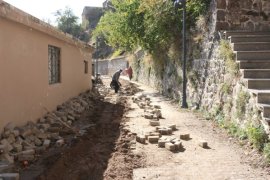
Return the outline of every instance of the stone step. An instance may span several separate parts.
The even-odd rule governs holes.
[[[247,42],[270,42],[270,35],[240,35],[238,36],[231,36],[230,39],[231,43]]]
[[[243,76],[244,78],[261,79],[270,79],[270,69],[244,69],[243,72]]]
[[[260,60],[262,61],[256,60],[258,61],[248,60],[241,60],[239,63],[239,68],[242,69],[270,69],[270,61],[266,60]]]
[[[231,36],[235,36],[248,35],[270,35],[270,31],[226,31],[225,34],[227,38]]]
[[[270,118],[270,104],[262,104],[260,103],[257,105],[263,109],[263,117],[266,118]]]
[[[233,43],[233,50],[236,51],[264,51],[269,50],[270,52],[270,42],[243,42],[239,43]]]
[[[257,103],[266,104],[270,104],[270,90],[264,90],[250,89],[251,92],[257,96]]]
[[[270,79],[246,79],[247,81],[247,85],[248,89],[252,89],[265,90],[270,90]]]
[[[262,60],[269,60],[270,63],[270,51],[237,51],[236,53],[236,57],[237,61],[246,60],[255,60],[253,61]]]

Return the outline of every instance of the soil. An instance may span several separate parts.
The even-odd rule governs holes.
[[[39,160],[30,166],[21,170],[20,175],[21,179],[58,180],[90,180],[109,179],[124,180],[133,179],[137,180],[148,179],[224,179],[270,179],[269,171],[266,166],[262,167],[262,158],[256,151],[247,146],[241,147],[236,140],[228,136],[226,132],[218,128],[213,122],[203,119],[199,114],[195,114],[189,111],[179,109],[177,104],[173,103],[170,99],[165,98],[151,88],[125,80],[121,80],[122,85],[120,94],[115,94],[113,90],[109,88],[110,78],[103,78],[104,85],[99,85],[98,88],[101,96],[95,99],[95,111],[85,111],[80,119],[74,126],[80,127],[85,127],[85,134],[82,136],[70,135],[66,137],[66,145],[60,148],[53,148],[45,154],[41,156]],[[182,142],[183,146],[182,150],[178,152],[173,152],[169,151],[164,148],[158,148],[157,144],[141,144],[135,141],[136,134],[154,130],[154,127],[149,126],[149,121],[142,116],[144,111],[137,106],[131,99],[133,95],[140,91],[151,98],[152,103],[160,105],[163,117],[160,121],[161,125],[172,124],[176,124],[177,130],[171,135],[177,137],[182,133],[190,133],[191,139]],[[204,140],[208,142],[208,148],[202,148],[197,145],[200,140]]]

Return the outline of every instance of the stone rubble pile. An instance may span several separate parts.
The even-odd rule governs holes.
[[[31,162],[37,159],[38,155],[42,153],[52,146],[59,147],[64,145],[65,141],[64,136],[72,134],[79,135],[79,131],[72,127],[72,124],[79,119],[82,113],[86,110],[93,109],[94,106],[93,99],[98,95],[93,92],[88,92],[80,94],[78,97],[73,98],[61,105],[57,106],[57,110],[53,112],[48,112],[45,116],[41,118],[35,123],[30,121],[25,125],[20,127],[16,127],[13,123],[10,123],[5,126],[4,130],[1,135],[0,146],[0,160],[2,164],[4,163],[7,167],[17,161],[25,163]],[[4,172],[5,168],[0,168],[0,171]]]

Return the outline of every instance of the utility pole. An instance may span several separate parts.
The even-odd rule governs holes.
[[[186,93],[187,84],[186,69],[186,50],[187,52],[186,43],[186,0],[174,0],[174,5],[176,12],[181,8],[182,10],[182,14],[183,18],[182,23],[182,52],[183,70],[182,68],[183,74],[183,80],[182,97],[182,103],[181,108],[188,108]]]

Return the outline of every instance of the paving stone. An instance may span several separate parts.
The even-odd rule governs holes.
[[[24,138],[32,134],[32,130],[28,128],[23,128],[21,132],[20,131],[20,135],[24,137]]]
[[[68,115],[67,118],[69,120],[75,121],[75,117],[70,115]]]
[[[7,130],[3,132],[2,137],[4,138],[8,138],[11,133],[11,131]]]
[[[11,146],[13,146],[13,150],[16,152],[22,152],[23,148],[22,144],[16,143],[15,143]]]
[[[155,114],[157,118],[162,118],[162,114],[160,110],[156,110]]]
[[[20,131],[16,129],[17,130],[13,130],[12,133],[15,137],[19,136],[20,135]]]
[[[48,138],[48,134],[44,133],[41,133],[36,136],[40,139],[47,139]]]
[[[149,143],[157,143],[159,139],[159,136],[148,136],[148,139]]]
[[[169,124],[168,127],[172,129],[174,131],[178,130],[177,129],[175,124]]]
[[[165,144],[167,141],[163,139],[159,139],[158,142],[158,147],[164,148],[165,146]]]
[[[2,139],[1,142],[2,145],[4,145],[7,152],[11,151],[13,149],[12,145],[5,139]]]
[[[5,139],[11,144],[15,142],[16,140],[14,134],[10,134],[8,138]]]
[[[19,173],[1,173],[0,175],[0,179],[7,180],[19,180],[20,178]]]
[[[190,138],[190,134],[186,133],[182,133],[184,134],[180,134],[180,139],[185,140],[189,140]]]
[[[161,128],[163,129],[159,129],[158,132],[162,135],[171,135],[172,133],[172,129],[170,128]]]
[[[48,138],[50,138],[54,140],[58,140],[60,137],[59,138],[59,133],[57,131],[56,133],[52,133],[48,135]]]
[[[165,143],[165,148],[171,151],[174,151],[175,149],[175,145],[169,142]]]
[[[174,143],[175,149],[176,150],[180,150],[182,146],[182,143],[179,141]]]
[[[59,147],[63,146],[64,144],[64,139],[60,139],[56,141],[56,146]]]
[[[34,149],[31,149],[23,151],[19,154],[28,155],[34,155],[35,154],[35,150]]]
[[[149,119],[153,119],[153,114],[144,114],[144,118]]]
[[[145,144],[146,139],[144,135],[137,135],[136,137],[136,141],[140,143]]]
[[[36,146],[41,146],[42,145],[42,141],[36,137],[34,141],[34,142]]]
[[[151,126],[160,126],[160,122],[158,121],[150,120],[149,122]]]
[[[43,146],[47,148],[50,146],[51,141],[49,139],[45,139],[43,143]]]
[[[203,148],[207,148],[208,147],[208,143],[206,141],[202,140],[200,141],[199,142],[199,146]]]
[[[158,132],[150,132],[150,136],[157,136],[161,137],[161,134]]]
[[[14,157],[9,155],[8,153],[5,153],[1,155],[1,159],[2,158],[8,162],[8,163],[13,164],[14,162]]]

